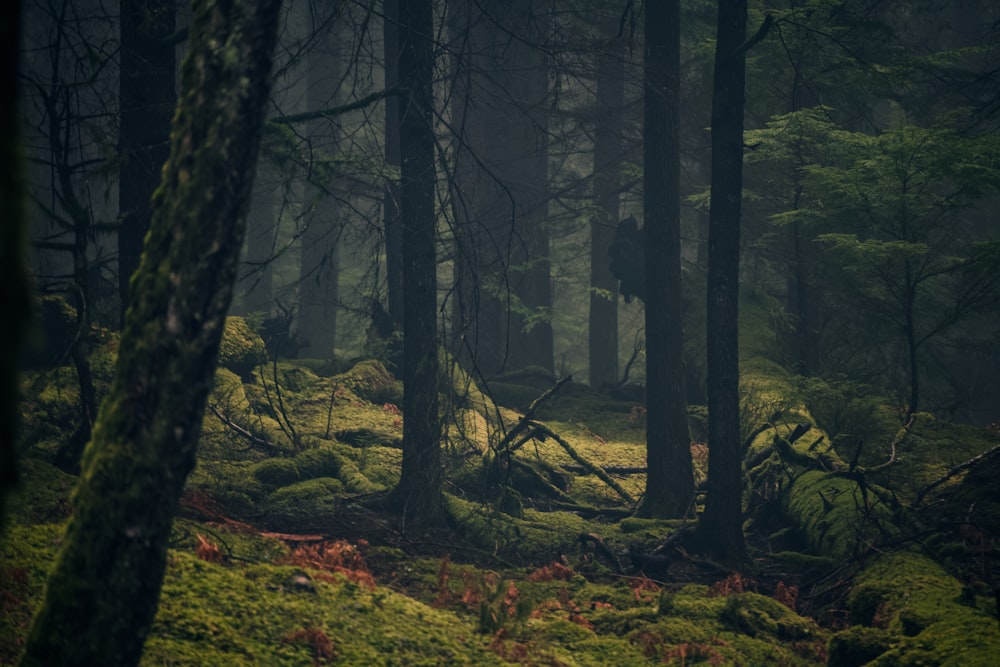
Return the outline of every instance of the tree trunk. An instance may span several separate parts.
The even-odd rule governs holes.
[[[172,0],[121,0],[120,107],[119,153],[121,157],[119,181],[118,277],[121,306],[120,324],[124,325],[125,313],[129,303],[129,280],[138,266],[144,238],[150,223],[152,193],[160,183],[161,169],[169,154],[171,116],[176,105],[175,76],[175,46],[170,39],[174,33],[176,2]]]
[[[242,302],[239,311],[244,314],[258,313],[262,320],[268,318],[274,309],[273,278],[278,226],[277,213],[279,208],[276,193],[280,186],[273,168],[265,160],[257,164],[251,204],[248,216],[246,233],[245,268],[241,277]]]
[[[398,201],[398,183],[391,179],[386,180],[383,214],[384,225],[387,281],[387,298],[388,312],[395,328],[401,328],[403,318],[402,237]],[[385,80],[384,85],[386,90],[396,87],[399,81],[399,31],[398,26],[399,0],[384,0],[383,8]],[[400,167],[399,122],[401,98],[396,94],[385,99],[385,158],[387,166]]]
[[[638,514],[653,517],[683,517],[690,510],[694,494],[694,482],[687,423],[683,347],[681,285],[679,115],[680,33],[680,0],[647,4],[645,20],[644,148],[645,292],[647,439],[647,483]]]
[[[442,476],[440,456],[441,421],[438,410],[439,356],[437,333],[436,235],[434,199],[435,179],[434,139],[432,126],[433,82],[432,0],[400,0],[399,65],[400,83],[408,92],[404,99],[399,131],[401,156],[400,205],[403,247],[404,342],[403,369],[403,457],[400,482],[393,492],[395,504],[403,510],[408,523],[434,523],[442,517]]]
[[[589,379],[592,387],[613,386],[619,381],[618,358],[618,311],[617,282],[610,268],[609,249],[614,241],[616,226],[620,216],[620,204],[624,91],[624,41],[616,33],[616,27],[604,27],[608,36],[597,57],[597,74],[596,91],[598,116],[594,134],[594,195],[598,210],[591,224],[589,336]]]
[[[542,30],[531,0],[505,0],[487,13],[479,2],[460,7],[453,2],[449,17],[454,52],[458,54],[452,120],[460,135],[456,172],[456,279],[458,300],[454,325],[463,361],[473,366],[487,378],[508,369],[535,365],[552,371],[554,362],[550,315],[552,299],[548,233],[544,225],[547,215],[547,115],[548,73],[546,56],[534,46]]]
[[[277,31],[280,1],[198,0],[191,29],[191,47],[183,68],[183,91],[174,120],[170,156],[154,199],[151,229],[133,285],[135,298],[127,313],[115,375],[83,461],[83,474],[73,496],[73,513],[41,607],[29,634],[21,665],[137,665],[157,607],[172,519],[187,476],[193,466],[206,397],[211,387],[218,347],[231,297],[270,80],[271,59]]]
[[[339,208],[330,191],[334,183],[305,183],[305,204],[310,208],[302,236],[299,290],[299,307],[297,333],[308,357],[333,359],[336,341],[339,294],[339,243],[340,239]],[[342,40],[333,19],[334,4],[319,3],[312,9],[310,18],[313,43],[306,57],[307,107],[311,112],[344,102],[338,92],[347,63]],[[307,130],[311,152],[330,157],[336,153],[340,139],[339,126],[324,118],[308,121]]]
[[[742,525],[742,456],[739,425],[738,307],[745,73],[745,55],[743,48],[746,32],[747,0],[719,1],[712,113],[712,173],[709,228],[709,267],[707,285],[707,386],[709,417],[709,475],[705,508],[698,525],[698,536],[705,552],[725,562],[741,562],[747,558]]]

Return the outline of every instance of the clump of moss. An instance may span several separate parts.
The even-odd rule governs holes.
[[[755,637],[766,634],[782,640],[800,640],[816,637],[819,633],[815,623],[800,616],[783,604],[774,599],[753,592],[746,592],[729,597],[720,617],[744,634]]]
[[[360,362],[345,373],[334,376],[333,381],[336,385],[347,389],[361,399],[377,404],[389,403],[398,404],[402,402],[402,386],[381,363],[375,360],[366,360]]]
[[[828,642],[827,646],[828,660],[827,667],[851,667],[868,664],[886,652],[892,646],[892,636],[882,629],[859,626],[854,626],[833,635]]]
[[[325,516],[329,517],[335,513],[344,494],[344,485],[340,480],[328,477],[320,477],[281,487],[270,495],[264,505],[268,523],[274,525],[301,525],[305,522],[315,522]]]
[[[264,341],[250,328],[245,319],[238,316],[228,316],[226,320],[225,327],[219,350],[218,365],[229,370],[248,381],[252,373],[257,367],[265,353]]]
[[[306,480],[321,477],[339,477],[342,465],[342,456],[338,455],[331,447],[322,446],[308,448],[296,454],[293,460],[301,479]]]
[[[301,480],[301,475],[295,461],[291,459],[274,458],[264,460],[253,466],[253,473],[254,478],[264,484],[276,487],[280,487],[295,483]]]

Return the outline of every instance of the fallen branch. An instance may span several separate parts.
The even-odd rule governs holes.
[[[600,468],[609,474],[622,475],[645,474],[649,470],[644,466],[604,466]],[[591,470],[581,465],[564,465],[560,467],[568,472],[579,473],[589,472]]]
[[[281,452],[281,448],[274,444],[256,435],[232,421],[213,404],[209,403],[208,406],[212,413],[225,425],[238,434],[249,440],[251,444],[264,450],[271,454],[276,454]]]
[[[894,463],[896,459],[896,451],[898,446],[904,440],[915,421],[915,415],[911,414],[907,422],[897,433],[890,445],[890,456],[887,461],[874,467],[868,469],[863,471],[869,473],[883,469],[888,467]]]
[[[558,435],[546,427],[538,424],[532,433],[533,437],[538,437],[543,440],[546,437],[550,437],[558,443],[569,455],[574,460],[589,472],[595,475],[616,492],[624,500],[630,505],[635,505],[636,502],[627,491],[623,488],[602,469],[589,462],[574,450],[572,446]]]
[[[925,495],[935,488],[946,482],[958,474],[972,467],[994,455],[1000,451],[1000,444],[978,455],[969,460],[957,465],[952,468],[943,476],[924,487],[917,493],[915,505],[919,505]]]
[[[509,447],[518,434],[531,424],[535,414],[545,401],[551,398],[564,384],[572,379],[572,376],[567,376],[557,381],[557,383],[544,392],[530,404],[529,408],[522,417],[506,435],[497,446],[497,451],[503,451]],[[523,445],[530,437],[522,439],[517,446]]]

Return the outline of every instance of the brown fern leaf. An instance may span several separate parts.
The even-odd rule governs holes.
[[[199,544],[196,549],[196,556],[200,559],[212,563],[220,564],[224,563],[225,558],[217,545],[206,537],[200,534],[195,534]]]

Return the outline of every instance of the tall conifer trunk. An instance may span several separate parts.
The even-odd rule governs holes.
[[[616,34],[616,27],[605,27],[607,36],[597,57],[597,76],[596,89],[598,118],[596,123],[594,147],[594,195],[598,210],[591,224],[591,254],[589,328],[589,376],[591,387],[615,385],[618,380],[618,312],[617,281],[610,269],[609,249],[614,241],[615,229],[620,213],[620,206],[624,88],[624,39]]]
[[[434,139],[431,121],[433,100],[432,0],[399,0],[400,85],[407,91],[401,112],[399,133],[401,160],[400,198],[403,250],[403,334],[404,338],[403,371],[403,457],[400,480],[393,493],[395,503],[403,510],[407,523],[435,523],[442,515],[442,475],[440,457],[441,420],[438,411],[439,356],[437,332],[436,234],[434,199],[435,177]]]
[[[645,28],[644,143],[645,291],[647,426],[647,483],[639,514],[654,517],[682,517],[689,511],[694,495],[693,471],[687,423],[682,328],[679,177],[680,173],[679,140],[680,0],[665,0],[646,5]]]
[[[698,534],[705,551],[720,560],[734,562],[746,560],[746,549],[742,526],[742,457],[739,422],[739,392],[738,320],[740,237],[743,154],[743,128],[745,81],[745,43],[747,12],[747,0],[720,0],[712,103],[712,171],[709,228],[709,265],[707,285],[707,387],[709,418],[709,473],[706,505],[698,526]]]

